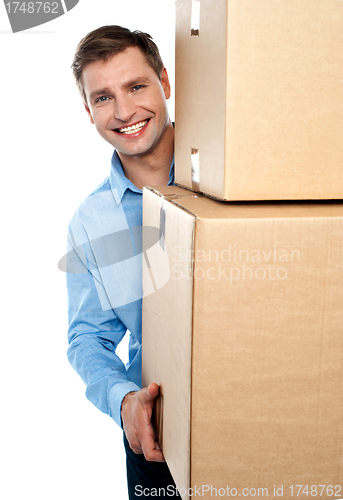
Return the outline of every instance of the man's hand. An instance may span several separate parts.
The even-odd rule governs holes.
[[[151,424],[151,417],[155,399],[158,395],[159,391],[159,386],[155,383],[153,383],[137,392],[132,392],[127,394],[122,401],[121,414],[123,424],[123,428],[131,449],[137,454],[143,454],[148,461],[163,462],[165,461],[162,453],[157,442],[155,442],[155,436],[153,428]]]

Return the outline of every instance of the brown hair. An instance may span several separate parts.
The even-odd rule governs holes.
[[[82,72],[86,64],[95,61],[103,60],[105,61],[129,47],[138,47],[146,57],[147,62],[153,69],[159,78],[161,78],[161,74],[164,67],[159,51],[156,45],[149,34],[138,31],[131,31],[120,26],[112,25],[101,27],[91,32],[82,39],[78,45],[73,59],[72,68],[76,83],[83,99],[87,103],[82,77]]]

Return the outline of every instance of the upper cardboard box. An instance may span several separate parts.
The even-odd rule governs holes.
[[[337,0],[176,0],[176,154],[175,176],[177,184],[222,200],[280,200],[343,199],[343,1]]]

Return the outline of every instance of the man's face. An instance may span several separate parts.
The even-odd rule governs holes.
[[[169,123],[169,119],[166,101],[170,96],[170,86],[167,74],[164,69],[160,80],[155,72],[147,62],[142,52],[136,47],[130,47],[106,61],[98,61],[87,64],[83,71],[83,80],[87,101],[85,107],[91,121],[96,127],[99,134],[117,150],[120,156],[141,156],[156,153],[159,149],[163,150],[164,134]]]

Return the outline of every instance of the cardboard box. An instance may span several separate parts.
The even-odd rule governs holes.
[[[178,187],[144,188],[144,228],[159,228],[160,240],[154,247],[145,246],[150,267],[144,266],[143,283],[150,290],[152,276],[171,275],[167,283],[143,299],[143,385],[156,381],[161,387],[157,430],[164,454],[183,499],[197,495],[206,498],[224,496],[229,488],[229,496],[301,498],[343,498],[343,420],[343,205],[335,202],[223,203],[200,196]]]
[[[248,200],[343,199],[343,56],[343,1],[337,0],[176,0],[176,157],[175,176],[177,184],[222,200]]]

